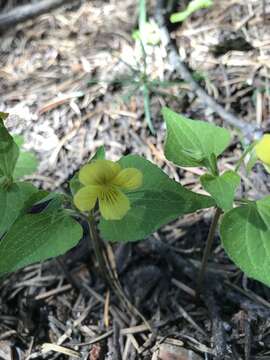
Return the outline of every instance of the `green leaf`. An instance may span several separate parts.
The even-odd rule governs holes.
[[[32,185],[28,183],[20,182],[22,183],[15,183],[10,186],[7,190],[0,186],[0,237],[5,233],[14,222],[20,214],[26,207],[29,200],[38,190]]]
[[[91,161],[96,160],[100,160],[101,158],[101,160],[105,159],[105,157],[106,155],[104,146],[99,146],[97,150],[93,157],[89,160]]]
[[[188,6],[184,11],[172,14],[170,18],[170,21],[173,23],[182,22],[186,20],[194,12],[203,8],[207,8],[213,5],[213,1],[211,0],[194,0],[190,2],[189,2]]]
[[[246,164],[246,169],[248,174],[250,173],[252,169],[255,165],[258,160],[256,152],[254,148],[250,151],[248,160]]]
[[[25,208],[28,210],[31,210],[34,206],[39,205],[46,202],[47,201],[51,200],[55,194],[55,193],[42,190],[38,190],[29,197],[25,204]]]
[[[38,166],[38,162],[36,157],[33,153],[29,152],[20,151],[20,153],[15,167],[13,177],[14,175],[14,179],[18,179],[23,177],[27,175],[30,175],[36,171]]]
[[[167,135],[165,147],[165,157],[177,165],[185,167],[204,166],[211,170],[211,165],[213,161],[213,155],[216,157],[222,153],[230,143],[230,135],[227,130],[200,120],[192,120],[178,114],[167,108],[163,108],[162,113],[165,120],[167,129]]]
[[[24,143],[24,137],[20,135],[12,135],[14,141],[17,145],[20,149]]]
[[[19,179],[27,175],[30,175],[37,170],[38,164],[38,162],[36,156],[31,152],[25,151],[21,149],[24,143],[24,139],[22,136],[18,135],[14,135],[13,138],[14,142],[16,143],[19,148],[20,152],[19,151],[19,156],[16,163],[13,175],[14,179]]]
[[[79,172],[77,171],[74,175],[69,182],[69,185],[72,196],[74,196],[80,189],[83,185],[80,183],[79,178]]]
[[[250,277],[260,281],[270,287],[270,200],[270,196],[268,196],[256,202],[251,202],[246,205],[236,208],[228,212],[223,218],[221,226],[221,235],[224,248],[232,260]]]
[[[83,185],[80,183],[79,178],[79,171],[77,171],[74,175],[69,182],[70,190],[72,195],[74,196]],[[101,159],[101,160],[105,159],[106,153],[105,155],[105,150],[104,146],[100,146],[94,155],[88,162],[89,163],[94,160],[98,160]]]
[[[47,209],[37,214],[27,214],[19,218],[13,225],[8,232],[3,238],[0,243],[0,273],[10,273],[27,265],[61,255],[76,245],[82,237],[82,227],[62,209],[58,209],[54,211]]]
[[[0,113],[0,176],[4,176],[11,179],[12,177],[16,162],[19,154],[19,150],[11,135],[9,133],[5,127],[3,121],[7,116],[8,115],[4,113]]]
[[[143,175],[143,186],[136,191],[126,193],[131,203],[131,208],[123,219],[115,221],[107,221],[101,218],[100,226],[101,234],[104,239],[111,241],[132,241],[141,240],[158,229],[158,228],[182,215],[193,212],[199,209],[210,207],[216,205],[212,198],[194,193],[184,188],[178,183],[171,179],[160,169],[156,165],[138,156],[131,155],[121,158],[119,162],[123,168],[133,167],[142,171]]]
[[[217,206],[226,211],[230,210],[232,208],[235,194],[235,192],[240,183],[241,179],[239,175],[233,171],[227,171],[219,176],[215,176],[208,174],[203,175],[200,179],[203,186],[206,191],[216,200]]]

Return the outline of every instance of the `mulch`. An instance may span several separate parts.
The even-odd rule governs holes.
[[[211,211],[203,211],[184,217],[166,226],[144,241],[130,244],[106,245],[116,265],[119,278],[126,295],[142,316],[137,316],[122,304],[115,295],[102,281],[92,251],[87,248],[86,234],[78,246],[60,259],[70,276],[64,274],[56,260],[30,266],[13,274],[2,282],[0,288],[0,359],[145,359],[179,360],[194,359],[270,359],[269,317],[270,313],[269,289],[258,282],[247,279],[224,253],[217,237],[200,299],[196,298],[196,283],[204,245],[212,215]],[[165,158],[163,152],[165,129],[160,110],[164,104],[188,116],[227,126],[224,122],[191,91],[189,84],[182,81],[171,67],[162,44],[146,47],[146,61],[149,80],[158,82],[157,91],[151,94],[152,121],[157,134],[151,134],[144,118],[143,95],[138,85],[138,73],[141,69],[140,51],[130,36],[137,25],[137,4],[132,0],[89,1],[83,1],[79,7],[64,7],[17,26],[2,35],[0,46],[0,109],[10,113],[8,125],[12,133],[24,135],[26,148],[35,152],[40,162],[38,171],[26,179],[45,189],[67,191],[67,181],[100,145],[105,145],[108,159],[116,160],[124,154],[135,153],[143,156],[160,166],[170,176],[194,191],[203,192],[198,181],[203,169],[176,169]],[[171,28],[171,37],[179,49],[179,53],[209,95],[248,124],[253,123],[266,130],[270,128],[269,113],[270,109],[269,82],[270,35],[269,31],[270,3],[259,0],[246,0],[219,1],[210,9],[202,10],[182,24]],[[269,193],[269,179],[259,164],[248,179],[244,172],[241,192],[255,199]],[[242,151],[237,130],[230,128],[235,139],[220,163],[221,170],[231,169]],[[150,19],[154,22],[155,2],[150,0]],[[4,2],[4,11],[16,6],[15,1]],[[79,290],[73,283],[72,278],[81,284]]]

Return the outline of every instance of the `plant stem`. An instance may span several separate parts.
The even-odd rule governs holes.
[[[238,172],[239,169],[241,165],[245,159],[245,158],[253,149],[256,144],[257,143],[253,143],[247,147],[244,151],[242,155],[236,164],[235,170],[233,171]]]
[[[218,224],[219,219],[222,213],[222,211],[220,208],[216,208],[210,227],[207,238],[206,243],[204,250],[202,262],[198,278],[196,294],[198,298],[202,288],[208,261],[210,255],[213,242]]]
[[[138,316],[144,321],[148,328],[152,331],[152,329],[149,323],[139,311],[129,300],[126,296],[119,281],[117,276],[115,276],[114,272],[111,267],[109,261],[106,262],[106,255],[102,251],[102,242],[98,234],[96,224],[95,217],[91,211],[87,219],[90,233],[89,246],[91,250],[93,245],[95,254],[101,274],[104,280],[109,287],[115,294],[120,302],[125,306],[132,316]]]
[[[109,285],[110,285],[110,281],[108,279],[108,275],[106,270],[106,266],[102,252],[101,246],[101,242],[98,235],[96,225],[95,219],[93,213],[91,212],[88,217],[89,230],[90,234],[89,245],[90,251],[93,245],[94,252],[100,269],[101,275],[102,276],[104,281]]]

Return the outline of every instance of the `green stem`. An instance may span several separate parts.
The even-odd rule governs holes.
[[[252,150],[256,144],[257,143],[253,143],[247,147],[240,158],[236,164],[235,171],[235,172],[239,172],[238,171],[245,158]]]
[[[197,283],[197,290],[196,292],[197,296],[199,295],[203,286],[203,282],[204,280],[207,267],[208,260],[211,252],[211,250],[215,235],[218,224],[219,219],[222,213],[222,211],[220,208],[216,208],[214,216],[211,223],[206,242],[206,245],[204,249],[203,257]]]

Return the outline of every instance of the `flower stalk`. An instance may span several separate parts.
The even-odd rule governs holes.
[[[202,289],[206,271],[209,257],[211,252],[212,247],[216,232],[219,220],[222,213],[221,209],[217,207],[215,211],[214,216],[211,223],[206,242],[206,245],[204,249],[203,257],[201,266],[197,282],[196,296],[198,297]]]
[[[102,277],[105,282],[115,294],[119,300],[128,311],[134,316],[139,316],[144,322],[149,329],[152,330],[151,326],[149,323],[133,304],[129,300],[126,296],[118,279],[114,274],[109,262],[102,250],[102,241],[99,236],[97,230],[96,223],[93,211],[91,211],[88,216],[88,222],[90,235],[89,242],[89,246],[94,249],[95,254]]]
[[[106,264],[104,258],[103,251],[102,253],[101,243],[97,230],[95,218],[93,212],[94,211],[90,211],[88,218],[88,223],[90,236],[89,241],[89,245],[90,251],[93,247],[96,259],[97,260],[100,272],[103,279],[109,286],[111,286],[107,271]]]

